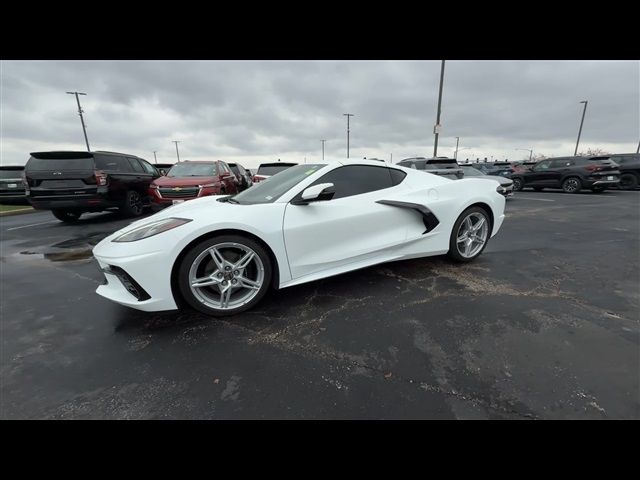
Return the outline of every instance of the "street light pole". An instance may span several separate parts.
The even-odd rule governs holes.
[[[577,156],[577,153],[582,129],[587,107],[588,101],[583,101],[579,102],[584,104],[584,106],[581,121],[577,140],[576,147],[574,152],[574,156]]]
[[[636,154],[640,153],[640,142],[639,142],[636,152]]]
[[[445,64],[445,60],[442,60],[441,67],[440,81],[438,102],[437,113],[436,125],[434,127],[435,140],[434,141],[434,150],[433,157],[437,157],[438,138],[439,134],[440,125],[441,107],[442,94],[443,88],[443,83]]]
[[[180,141],[171,141],[175,144],[177,157],[178,162],[179,164],[180,160],[178,148],[178,143],[182,142]]]
[[[456,148],[454,156],[455,157],[453,158],[457,160],[457,156],[459,143],[459,137],[460,139],[459,135],[457,138],[456,136]]]
[[[347,158],[349,158],[349,150],[350,132],[350,117],[355,115],[353,114],[346,113],[342,115],[347,117]]]
[[[79,99],[79,95],[87,95],[86,93],[74,91],[75,92],[65,92],[68,94],[76,95],[75,96],[77,102],[78,110],[81,121],[82,126],[85,140],[87,148],[87,151],[90,151],[90,149],[87,135],[86,130],[86,128],[83,117],[83,111],[80,104]]]
[[[153,151],[154,157],[154,161],[157,165],[157,161],[156,152],[158,151]]]
[[[324,155],[325,149],[325,144],[326,140],[325,139],[321,139],[322,147],[322,160],[324,161],[325,157],[325,153]]]

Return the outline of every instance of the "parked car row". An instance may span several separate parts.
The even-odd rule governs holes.
[[[228,164],[223,161],[185,161],[174,164],[154,165],[134,155],[103,151],[88,152],[78,151],[57,151],[53,152],[33,152],[24,167],[3,167],[0,171],[0,201],[15,197],[24,197],[35,209],[50,210],[55,217],[65,222],[76,222],[84,212],[97,212],[114,209],[129,217],[140,216],[147,207],[160,208],[196,198],[211,195],[236,194],[252,186],[253,180],[250,173],[239,163]]]
[[[523,162],[519,164],[503,162],[462,164],[463,166],[477,169],[489,175],[497,175],[509,178],[513,181],[515,192],[529,187],[539,192],[546,188],[559,188],[568,193],[576,193],[583,189],[589,189],[596,193],[601,192],[609,188],[617,188],[627,190],[635,190],[640,184],[640,154],[612,154],[599,156],[572,156],[551,158],[533,162]]]

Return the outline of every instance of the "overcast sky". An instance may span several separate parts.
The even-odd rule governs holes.
[[[156,149],[159,162],[175,162],[174,140],[180,140],[180,159],[240,161],[250,169],[263,161],[312,161],[321,159],[321,139],[326,139],[325,159],[346,158],[346,112],[351,113],[351,158],[375,157],[397,161],[410,156],[432,156],[440,61],[1,61],[1,164],[24,164],[32,151],[86,149],[74,97],[64,92],[76,90],[89,94],[81,98],[91,149],[130,152],[152,161]],[[448,61],[446,65],[438,155],[453,155],[457,135],[460,139],[459,159],[478,157],[520,159],[529,154],[515,148],[534,148],[534,154],[560,155],[573,154],[582,110],[581,99],[589,102],[579,150],[598,147],[612,152],[635,152],[640,138],[640,61]]]

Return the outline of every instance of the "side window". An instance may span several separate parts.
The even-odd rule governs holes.
[[[350,165],[337,168],[328,173],[312,184],[333,183],[335,188],[335,194],[333,199],[342,198],[388,188],[393,187],[391,177],[388,168],[382,167],[359,165]]]
[[[153,175],[157,175],[157,171],[156,170],[152,165],[147,162],[143,160],[139,159],[139,162],[147,173],[149,173]]]
[[[95,155],[95,162],[97,170],[102,170],[106,172],[131,172],[132,170],[127,161],[125,157],[114,155]]]
[[[391,176],[392,185],[395,186],[399,184],[403,181],[406,176],[406,173],[402,171],[395,169],[391,168],[390,167],[389,172]]]
[[[566,158],[564,159],[558,159],[551,161],[550,168],[560,168],[569,166],[574,165],[574,162],[570,159]]]
[[[144,170],[140,164],[137,160],[137,159],[131,157],[127,157],[128,160],[133,170],[134,171],[138,173],[142,173],[145,171]]]
[[[549,169],[551,162],[551,160],[540,161],[536,166],[536,170],[544,170]]]

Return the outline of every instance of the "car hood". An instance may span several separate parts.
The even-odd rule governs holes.
[[[179,187],[201,185],[215,182],[217,178],[210,176],[200,176],[196,177],[161,177],[154,180],[152,183],[160,187],[168,187],[181,186]]]

